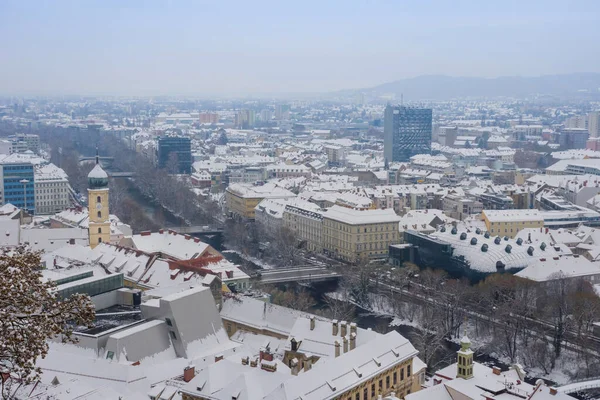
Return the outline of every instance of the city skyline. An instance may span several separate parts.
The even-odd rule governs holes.
[[[383,2],[327,3],[303,2],[292,7],[274,2],[216,4],[193,2],[129,4],[126,8],[115,2],[78,2],[29,3],[5,2],[0,6],[0,33],[9,38],[0,59],[0,72],[5,79],[0,88],[2,94],[70,95],[191,95],[224,96],[294,93],[320,93],[345,89],[359,89],[410,77],[436,74],[476,77],[523,76],[599,71],[600,54],[591,50],[600,38],[597,27],[600,5],[591,1],[572,2],[568,6],[558,2],[505,2],[500,6],[489,6],[485,9],[473,1],[449,5],[439,1],[415,4],[404,4]],[[567,52],[575,42],[582,51]]]

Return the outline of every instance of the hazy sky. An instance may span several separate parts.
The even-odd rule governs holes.
[[[441,74],[467,76],[533,75],[575,72],[600,72],[600,0],[501,0],[424,0],[408,1],[298,0],[184,1],[84,0],[62,1],[0,0],[0,94],[83,94],[150,95],[161,94],[228,95],[260,93],[314,92],[363,87],[424,74]]]

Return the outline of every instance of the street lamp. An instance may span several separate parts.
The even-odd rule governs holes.
[[[20,183],[22,183],[24,187],[24,211],[27,212],[27,207],[26,190],[27,185],[29,182],[30,181],[26,179],[22,179],[21,181],[20,179]]]

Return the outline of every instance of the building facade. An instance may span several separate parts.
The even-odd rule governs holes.
[[[322,242],[323,218],[323,214],[320,208],[316,204],[307,202],[297,202],[286,205],[283,215],[283,220],[284,226],[294,231],[301,243],[304,243],[306,249],[312,252],[322,252],[323,247]]]
[[[504,236],[511,238],[515,237],[518,232],[522,229],[529,228],[542,228],[544,225],[544,219],[538,210],[483,210],[481,215],[487,229],[491,235]]]
[[[158,156],[157,154],[158,165],[161,169],[169,167],[175,169],[168,172],[172,173],[185,174],[190,174],[192,166],[191,143],[191,139],[187,137],[165,136],[158,139]],[[174,162],[176,166],[172,165]]]
[[[26,211],[31,214],[35,214],[36,210],[35,203],[35,179],[34,166],[30,163],[6,163],[1,165],[2,175],[2,204],[11,204]]]
[[[9,138],[12,143],[11,153],[24,153],[27,151],[31,151],[36,154],[39,154],[40,148],[40,143],[39,136],[34,134],[28,134],[22,133],[20,134],[13,135],[9,137]]]
[[[397,161],[408,162],[412,156],[418,154],[426,154],[431,153],[432,121],[432,109],[427,109],[413,108],[402,106],[394,106],[388,105],[385,110],[384,139],[384,156],[390,162]]]
[[[391,209],[375,210],[356,210],[334,205],[323,214],[323,230],[322,239],[324,252],[333,257],[352,262],[360,259],[381,258],[387,258],[389,245],[400,243],[399,226],[400,217]]]
[[[37,166],[35,169],[35,188],[36,210],[36,214],[54,214],[69,208],[71,204],[70,197],[71,190],[66,173],[61,169],[51,164],[43,166]]]
[[[232,184],[226,189],[225,196],[227,208],[231,216],[242,219],[253,220],[255,217],[255,208],[264,198],[275,199],[290,199],[296,197],[295,194],[283,188],[275,186],[274,184],[257,185],[247,184]]]

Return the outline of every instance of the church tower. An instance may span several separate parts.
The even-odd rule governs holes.
[[[99,161],[98,150],[96,150],[96,164],[88,176],[88,200],[89,222],[89,243],[91,248],[95,247],[100,243],[104,242],[109,243],[110,241],[109,201],[108,175],[100,166]]]
[[[460,341],[461,348],[458,352],[457,374],[457,378],[469,379],[473,377],[473,352],[470,348],[471,346],[471,342],[465,332],[465,336]]]

